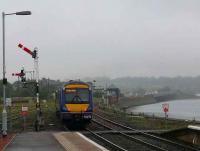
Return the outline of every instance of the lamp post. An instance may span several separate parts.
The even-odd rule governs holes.
[[[5,61],[5,16],[8,15],[31,15],[31,12],[29,11],[20,11],[22,12],[9,13],[5,14],[7,13],[2,12],[2,27],[3,39],[2,37],[3,43],[3,104],[2,119],[2,132],[3,136],[7,136],[7,118],[6,103],[6,88],[7,80],[6,76]]]

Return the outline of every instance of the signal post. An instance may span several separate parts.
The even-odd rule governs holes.
[[[34,65],[35,79],[36,95],[36,114],[35,129],[37,131],[39,131],[40,127],[42,124],[43,123],[42,118],[42,113],[40,105],[39,94],[39,73],[38,58],[39,58],[38,55],[38,49],[36,48],[34,48],[34,51],[32,51],[26,47],[25,47],[21,44],[20,44],[17,46],[26,52],[31,55],[34,60]]]

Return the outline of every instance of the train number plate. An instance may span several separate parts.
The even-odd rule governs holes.
[[[84,115],[84,118],[87,119],[91,119],[91,115]]]

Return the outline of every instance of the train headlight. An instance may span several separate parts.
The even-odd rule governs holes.
[[[87,111],[92,111],[92,105],[89,105],[87,109]]]
[[[64,105],[62,108],[63,111],[67,111],[66,107]]]

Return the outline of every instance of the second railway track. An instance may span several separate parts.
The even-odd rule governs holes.
[[[119,141],[115,143],[120,146],[120,142],[129,142],[129,143],[125,145],[129,145],[128,149],[124,147],[126,151],[127,150],[146,150],[148,147],[148,150],[152,149],[154,150],[171,151],[175,150],[174,151],[178,150],[181,151],[198,151],[199,149],[195,147],[184,144],[183,143],[175,142],[171,140],[160,137],[159,136],[144,132],[140,130],[134,129],[130,127],[123,125],[114,121],[112,121],[101,116],[97,114],[94,114],[94,117],[92,121],[92,123],[100,126],[96,128],[99,129],[102,131],[102,129],[112,132],[110,134],[108,133],[95,133],[94,128],[93,126],[92,130],[93,129],[93,132],[91,129],[88,128],[89,131],[94,133],[106,139],[112,140],[118,138]],[[129,132],[130,133],[126,133],[127,129]],[[136,147],[140,147],[140,149],[138,148],[134,148]],[[133,143],[137,143],[137,145],[135,144]],[[133,148],[131,147],[129,146],[133,146]],[[146,149],[144,147],[145,145]]]

